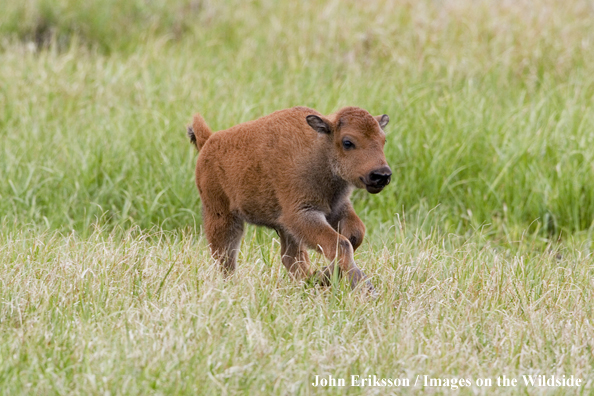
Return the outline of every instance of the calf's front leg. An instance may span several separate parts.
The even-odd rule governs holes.
[[[295,211],[282,219],[284,226],[293,236],[298,241],[300,241],[309,247],[322,252],[327,259],[338,265],[343,275],[349,279],[351,287],[355,288],[359,282],[365,279],[365,274],[359,269],[354,260],[354,250],[349,240],[331,227],[323,213],[315,210],[308,209]],[[368,280],[365,285],[370,291],[374,289]],[[329,269],[333,269],[332,263],[326,270],[331,273]]]
[[[360,246],[364,238],[366,227],[356,213],[350,202],[346,202],[338,211],[328,217],[328,221],[331,226],[342,235],[346,237],[350,241],[354,251]]]
[[[307,278],[311,275],[310,262],[305,246],[295,240],[293,236],[285,231],[279,230],[278,232],[281,243],[281,261],[294,279],[299,280]]]

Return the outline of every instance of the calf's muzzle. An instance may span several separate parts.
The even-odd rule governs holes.
[[[391,180],[392,172],[389,166],[384,166],[369,173],[363,180],[364,183],[368,192],[374,194],[378,193],[383,190],[384,187],[389,184]]]

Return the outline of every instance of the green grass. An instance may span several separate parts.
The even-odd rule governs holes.
[[[18,41],[18,31],[6,38],[0,69],[1,149],[4,159],[0,165],[0,208],[8,222],[46,224],[49,229],[85,231],[94,222],[149,228],[156,224],[171,230],[195,224],[198,201],[191,178],[195,156],[185,137],[184,127],[193,112],[200,111],[214,129],[223,129],[285,107],[306,104],[327,113],[352,104],[392,116],[386,153],[396,173],[393,187],[378,197],[356,194],[359,208],[373,208],[376,222],[392,222],[396,211],[414,211],[421,201],[444,215],[444,229],[460,232],[489,223],[522,231],[535,221],[540,222],[542,235],[591,231],[594,217],[593,119],[592,98],[594,91],[591,21],[564,8],[533,10],[526,16],[522,5],[509,8],[483,5],[458,9],[429,4],[413,6],[372,3],[364,8],[350,3],[341,8],[332,2],[325,6],[257,3],[245,5],[202,5],[189,32],[177,40],[168,35],[152,35],[129,49],[105,55],[73,36],[69,47],[30,52],[35,44]],[[83,6],[67,14],[84,24],[89,11]],[[95,8],[116,6],[109,1],[96,3]],[[129,30],[142,30],[140,22]]]
[[[529,373],[574,375],[592,381],[592,290],[594,214],[594,27],[591,3],[582,0],[533,2],[338,1],[113,1],[31,0],[23,2],[0,1],[0,364],[0,392],[14,394],[320,393],[309,385],[315,374],[468,377],[516,376]],[[395,175],[391,186],[376,196],[358,190],[352,199],[369,232],[356,260],[372,275],[381,295],[377,301],[365,301],[338,285],[328,290],[291,282],[281,264],[275,234],[250,228],[243,242],[239,271],[229,283],[221,280],[200,233],[200,207],[193,174],[196,156],[184,133],[193,113],[199,111],[215,131],[294,105],[307,105],[327,114],[349,104],[390,116],[386,154]],[[460,393],[514,393],[514,388],[474,389]],[[330,389],[335,393],[375,393],[373,388]],[[592,392],[591,382],[577,392]],[[548,391],[532,388],[528,394]]]

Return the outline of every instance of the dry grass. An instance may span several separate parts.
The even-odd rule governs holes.
[[[524,374],[574,375],[587,383],[575,393],[591,390],[594,330],[591,321],[594,297],[592,255],[582,246],[553,248],[537,254],[527,242],[518,242],[516,251],[497,249],[480,236],[444,238],[397,226],[383,242],[383,249],[363,244],[357,259],[372,275],[381,295],[377,301],[369,301],[349,292],[342,283],[329,290],[292,282],[280,264],[277,240],[250,230],[243,245],[240,269],[230,281],[223,281],[209,259],[203,241],[188,233],[145,233],[134,229],[119,236],[98,232],[83,240],[73,235],[39,234],[24,231],[4,236],[0,253],[1,347],[0,381],[5,392],[80,394],[218,394],[276,394],[321,392],[309,385],[318,374],[347,378],[352,374],[415,379],[416,375],[467,378],[519,377]],[[481,388],[475,386],[459,391],[463,394],[517,393],[521,389],[531,394],[550,394],[546,388]],[[373,394],[386,391],[379,388],[328,388],[330,394]],[[415,394],[421,386],[389,391]],[[431,393],[449,392],[449,388],[424,389]],[[565,394],[573,390],[558,388],[552,393]]]

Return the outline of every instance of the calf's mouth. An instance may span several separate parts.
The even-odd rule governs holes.
[[[360,178],[369,193],[376,194],[383,190],[383,188],[389,184],[391,180],[392,172],[388,165],[386,165],[372,171],[367,175]]]
[[[360,179],[363,183],[367,191],[372,194],[376,194],[382,191],[390,182],[390,177],[386,180],[380,182],[368,181],[361,177]]]

